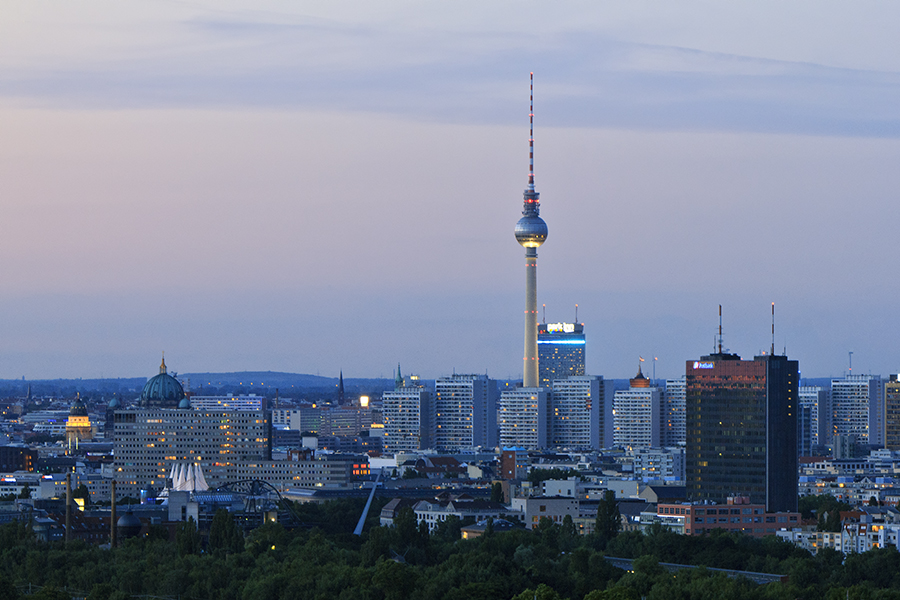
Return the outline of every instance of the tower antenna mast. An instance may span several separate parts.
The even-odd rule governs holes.
[[[718,354],[722,354],[723,350],[722,327],[722,306],[720,303],[719,308],[719,317],[718,340]]]
[[[771,307],[771,311],[772,321],[771,328],[772,342],[771,347],[770,354],[774,356],[775,350],[774,344],[775,342],[775,304],[776,303],[772,302]]]
[[[534,115],[533,102],[533,71],[530,74],[530,93],[529,116],[529,167],[528,190],[533,193],[535,189],[534,182],[534,162],[533,158],[534,150],[533,119]]]

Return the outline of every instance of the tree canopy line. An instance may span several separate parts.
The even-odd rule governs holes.
[[[691,538],[654,526],[647,534],[620,531],[616,501],[611,494],[602,499],[595,534],[580,536],[570,518],[558,524],[544,518],[533,531],[494,532],[490,525],[481,538],[460,539],[461,520],[451,517],[430,533],[409,508],[400,509],[393,527],[378,527],[379,506],[373,506],[363,536],[351,534],[365,500],[343,500],[296,506],[307,527],[287,530],[271,522],[245,534],[227,511],[216,513],[209,531],[200,533],[192,519],[179,525],[174,543],[169,541],[166,529],[153,526],[147,536],[125,540],[118,548],[106,549],[79,542],[37,543],[27,521],[0,525],[0,600],[26,598],[58,600],[84,596],[90,600],[120,600],[141,596],[205,600],[337,599],[560,600],[780,599],[787,600],[900,599],[900,553],[892,548],[843,557],[835,551],[823,550],[816,556],[772,536],[760,539],[721,532]],[[788,581],[760,585],[703,568],[669,573],[659,563],[674,563],[788,575]],[[603,556],[635,559],[631,573],[611,565]]]

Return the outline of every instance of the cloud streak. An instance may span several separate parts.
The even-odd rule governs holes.
[[[564,31],[529,38],[509,32],[464,32],[379,28],[321,19],[287,22],[194,17],[180,23],[180,39],[165,51],[133,50],[118,58],[74,57],[26,69],[8,67],[0,71],[0,95],[39,105],[110,109],[123,108],[263,108],[373,112],[444,122],[507,124],[519,122],[525,73],[536,70],[539,89],[538,108],[543,125],[665,130],[710,130],[897,138],[900,134],[900,73],[844,68],[618,40],[602,32]]]

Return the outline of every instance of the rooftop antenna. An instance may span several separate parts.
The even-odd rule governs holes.
[[[546,324],[546,304],[544,304],[542,305],[543,309],[543,323]]]
[[[723,350],[723,346],[722,344],[723,340],[722,335],[722,306],[720,303],[719,308],[719,317],[718,340],[718,354],[722,354]]]
[[[529,117],[530,123],[529,146],[529,167],[528,190],[530,192],[535,192],[534,179],[534,171],[533,150],[534,146],[533,125],[533,118],[534,114],[533,105],[533,72],[530,72],[530,112]]]
[[[771,305],[772,323],[771,329],[772,337],[772,341],[770,354],[774,356],[775,350],[775,345],[774,347],[775,339],[775,304],[773,301]]]
[[[576,304],[575,307],[575,322],[577,325],[578,321],[578,304]]]
[[[849,375],[852,375],[852,359],[853,351],[849,351]]]

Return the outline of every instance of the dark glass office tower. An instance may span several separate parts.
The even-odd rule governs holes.
[[[583,324],[577,323],[540,323],[538,327],[538,343],[539,386],[550,389],[552,381],[572,376],[583,376],[585,372],[585,340]]]
[[[765,504],[768,512],[797,511],[797,441],[798,363],[783,356],[765,355],[742,361],[738,355],[719,352],[686,363],[686,464],[687,492],[690,500],[724,502],[728,496],[749,496],[752,503]]]

